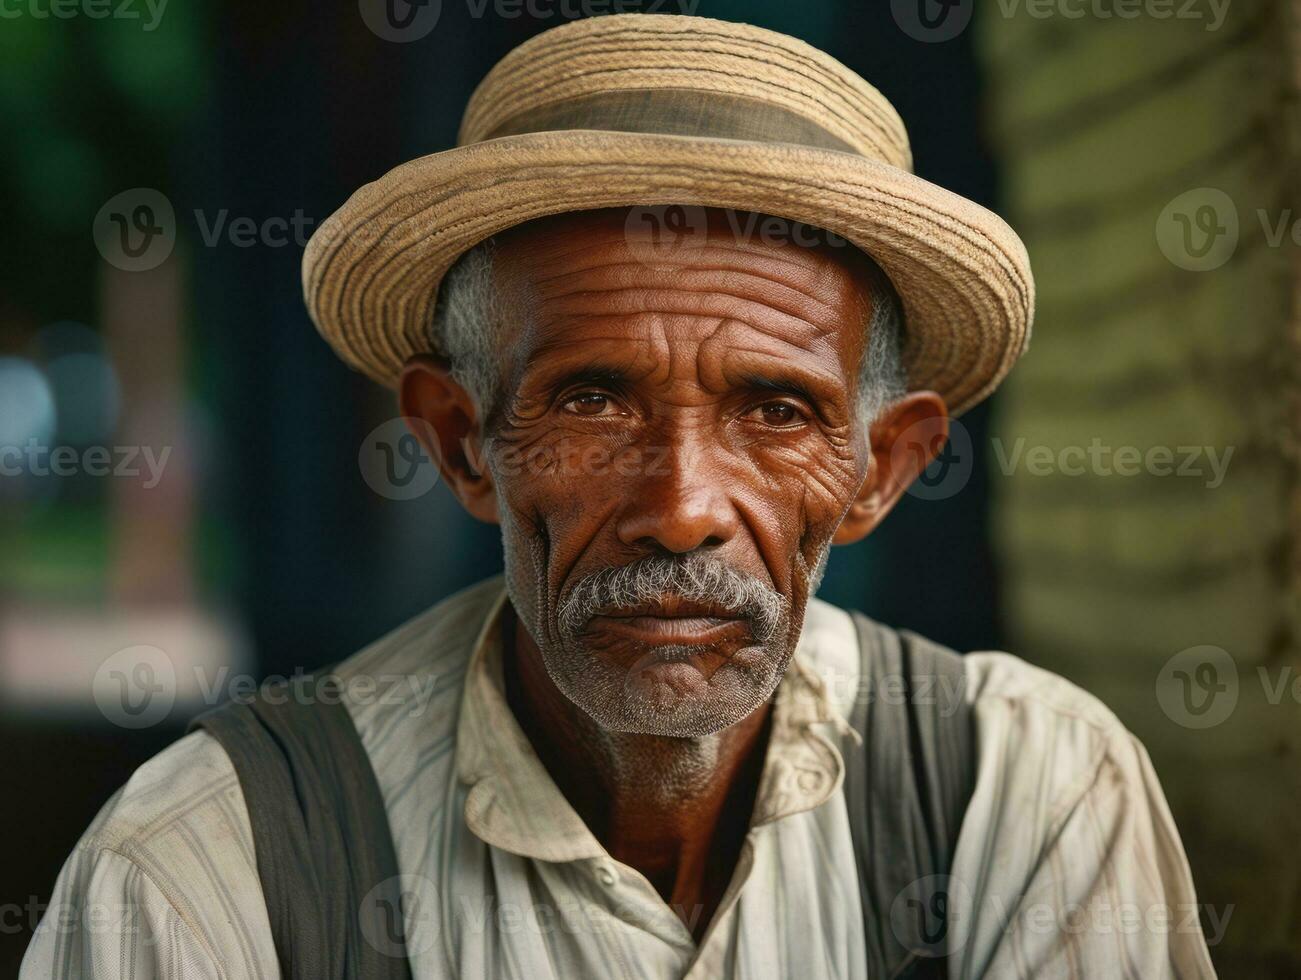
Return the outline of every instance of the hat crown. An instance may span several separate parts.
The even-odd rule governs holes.
[[[480,83],[467,106],[457,142],[462,145],[520,133],[568,129],[589,129],[792,143],[853,153],[909,171],[912,163],[906,131],[897,113],[881,93],[837,60],[795,38],[749,25],[678,15],[622,14],[584,19],[544,32],[509,52]]]
[[[537,36],[506,56],[483,81],[468,105],[458,147],[408,161],[359,190],[312,235],[303,257],[304,297],[319,331],[349,364],[394,387],[409,356],[435,349],[430,328],[444,274],[469,248],[505,230],[545,216],[607,208],[628,209],[632,222],[663,205],[729,209],[773,215],[831,232],[874,258],[895,285],[906,313],[903,358],[911,387],[938,391],[957,415],[990,393],[1025,349],[1033,319],[1034,287],[1025,248],[1012,230],[985,208],[912,175],[905,128],[882,94],[837,61],[792,38],[744,25],[676,16],[612,15],[569,24]],[[693,236],[673,233],[659,243],[669,248],[690,247]]]

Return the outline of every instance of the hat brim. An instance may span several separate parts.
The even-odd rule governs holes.
[[[903,356],[910,389],[938,391],[955,416],[983,399],[995,388],[1029,344],[1035,296],[1028,258],[1019,237],[995,213],[906,171],[855,154],[784,144],[589,130],[564,130],[502,137],[417,158],[358,190],[309,240],[303,260],[303,288],[308,311],[319,332],[348,364],[391,388],[408,357],[429,350],[431,320],[440,279],[460,255],[489,236],[530,220],[555,214],[612,207],[690,205],[764,213],[816,226],[846,239],[872,257],[892,279],[906,314]]]

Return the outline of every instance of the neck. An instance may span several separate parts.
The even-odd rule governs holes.
[[[771,703],[767,702],[736,724],[708,736],[685,738],[612,732],[602,728],[565,696],[550,679],[531,635],[510,616],[506,637],[506,691],[511,708],[558,788],[613,858],[642,872],[699,938],[729,881],[748,828],[762,767]]]

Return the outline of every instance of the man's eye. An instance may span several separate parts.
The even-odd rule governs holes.
[[[752,411],[751,415],[766,424],[775,427],[792,427],[805,421],[805,415],[793,405],[787,402],[774,401],[765,403]]]
[[[564,410],[583,416],[596,416],[617,414],[614,402],[608,395],[598,392],[583,392],[566,400],[563,405]]]

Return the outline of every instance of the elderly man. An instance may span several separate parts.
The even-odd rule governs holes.
[[[501,526],[506,574],[450,599],[333,670],[326,683],[265,690],[258,703],[221,709],[139,772],[102,812],[69,861],[25,964],[25,976],[348,977],[1210,977],[1187,861],[1145,752],[1102,705],[1067,683],[1004,654],[956,655],[813,599],[830,547],[868,535],[944,443],[948,418],[991,392],[1026,345],[1032,312],[1031,274],[1018,239],[996,216],[910,175],[904,129],[882,96],[835,61],[789,38],[744,26],[680,17],[615,16],[567,25],[524,44],[493,70],[468,107],[459,148],[411,162],[358,192],[308,246],[303,282],[315,325],[348,362],[398,390],[402,411],[467,512]],[[377,679],[397,677],[423,697],[382,697]]]

